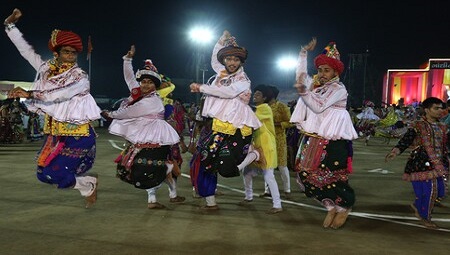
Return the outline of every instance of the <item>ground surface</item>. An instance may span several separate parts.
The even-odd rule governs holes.
[[[403,254],[448,254],[450,235],[450,208],[436,208],[433,214],[435,222],[443,228],[436,230],[424,229],[414,217],[409,205],[414,198],[410,184],[400,179],[407,154],[401,156],[389,163],[384,163],[384,157],[396,140],[387,145],[380,139],[373,139],[368,147],[360,140],[355,141],[354,173],[349,180],[357,195],[357,201],[346,224],[339,230],[323,229],[321,225],[326,213],[316,202],[305,197],[296,186],[293,172],[291,181],[293,193],[291,200],[283,200],[284,212],[270,216],[264,212],[271,207],[271,200],[255,197],[250,206],[239,206],[238,202],[244,198],[242,178],[219,178],[219,190],[225,194],[217,198],[220,208],[218,212],[203,212],[197,208],[203,204],[203,199],[193,199],[187,164],[191,154],[184,154],[183,175],[179,180],[179,195],[186,196],[186,203],[177,205],[169,203],[167,185],[158,190],[158,200],[168,207],[164,210],[147,210],[147,195],[145,191],[136,189],[116,178],[114,161],[124,140],[107,133],[106,129],[98,129],[97,158],[92,171],[99,174],[98,202],[93,208],[84,209],[84,201],[77,190],[59,190],[54,187],[39,182],[35,177],[34,157],[42,142],[28,142],[12,145],[0,145],[0,233],[0,254]],[[255,194],[263,192],[263,176],[257,176],[254,182]],[[281,185],[279,173],[276,172],[277,181]]]

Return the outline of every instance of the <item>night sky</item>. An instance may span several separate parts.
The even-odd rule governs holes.
[[[206,57],[207,77],[213,75],[209,63],[213,44],[226,28],[235,36],[239,45],[247,48],[249,52],[248,60],[245,64],[245,69],[253,84],[268,83],[280,86],[289,86],[294,78],[294,71],[284,72],[277,67],[276,62],[281,55],[297,56],[300,46],[307,43],[314,35],[318,40],[318,45],[310,56],[310,73],[314,71],[311,59],[319,54],[329,41],[335,41],[341,54],[341,59],[347,67],[350,54],[368,53],[367,68],[369,82],[375,87],[381,87],[383,74],[390,68],[417,68],[431,58],[450,58],[450,47],[446,46],[450,40],[449,23],[450,1],[444,1],[286,1],[282,0],[276,1],[216,1],[162,0],[158,1],[132,0],[115,2],[105,1],[57,1],[3,0],[0,16],[3,20],[17,7],[24,13],[17,25],[35,50],[46,59],[52,56],[46,45],[53,29],[71,30],[79,34],[83,39],[85,50],[88,36],[92,37],[91,92],[95,95],[105,95],[116,98],[126,96],[128,92],[122,75],[122,57],[132,44],[136,44],[136,54],[133,63],[135,69],[142,67],[144,59],[150,58],[161,73],[175,79],[195,80],[194,58],[197,46],[188,39],[187,30],[196,25],[205,24],[214,30],[215,38],[210,44],[199,49]],[[33,81],[36,72],[20,55],[4,33],[0,40],[0,80],[10,80]],[[79,55],[78,63],[85,71],[89,69],[85,51]],[[186,84],[177,84],[179,90],[187,91]]]

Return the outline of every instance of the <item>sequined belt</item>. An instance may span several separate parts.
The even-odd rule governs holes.
[[[319,134],[313,133],[302,131],[299,132],[307,136],[321,139],[325,139],[324,137],[317,135]]]

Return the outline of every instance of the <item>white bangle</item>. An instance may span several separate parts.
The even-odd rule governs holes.
[[[4,23],[6,29],[9,31],[14,28],[16,27],[14,23]]]

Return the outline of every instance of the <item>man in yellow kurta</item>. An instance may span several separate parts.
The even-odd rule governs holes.
[[[252,183],[253,177],[260,173],[262,174],[271,192],[272,196],[273,207],[266,212],[269,214],[274,214],[282,211],[281,201],[277,183],[274,176],[274,168],[278,166],[277,157],[277,148],[275,134],[275,129],[272,110],[270,106],[266,103],[267,95],[270,88],[265,85],[258,85],[254,90],[253,100],[256,106],[256,115],[263,125],[253,133],[253,145],[260,154],[260,157],[266,159],[255,162],[244,168],[244,174],[245,199],[239,204],[244,205],[253,201],[253,192]],[[252,151],[249,151],[249,158]]]
[[[291,191],[290,186],[290,177],[289,170],[287,166],[287,146],[286,129],[293,126],[289,121],[291,116],[290,110],[288,106],[284,103],[277,100],[278,95],[280,91],[274,86],[268,86],[269,89],[267,98],[268,104],[272,109],[276,140],[278,168],[282,180],[284,193],[286,198],[290,198]],[[263,197],[267,197],[272,195],[267,184],[265,184],[265,190],[263,194],[260,195]]]

